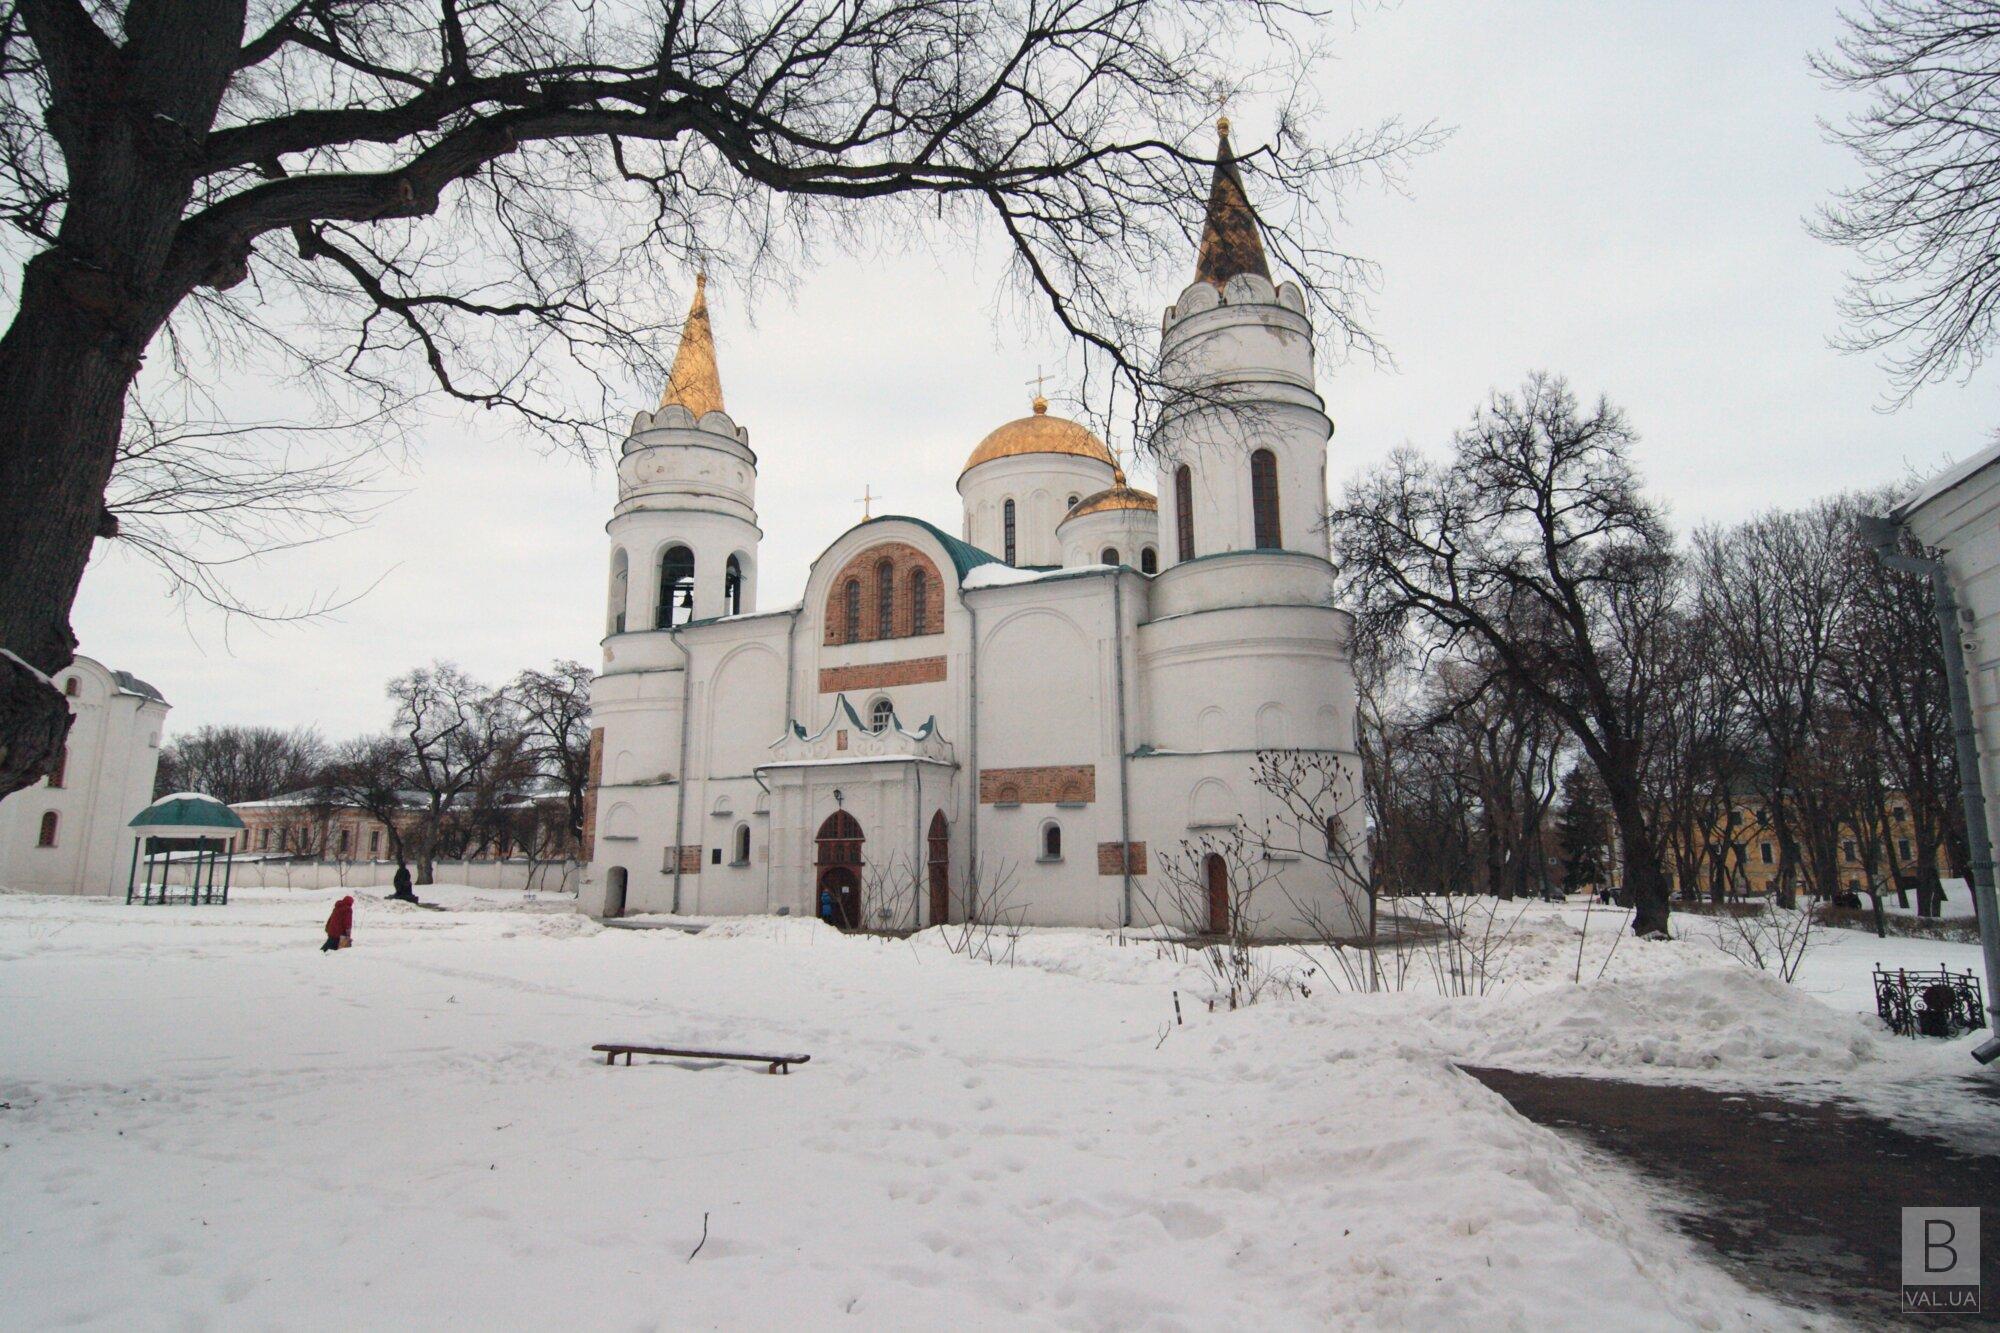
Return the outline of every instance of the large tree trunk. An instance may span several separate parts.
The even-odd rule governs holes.
[[[89,303],[91,279],[47,252],[26,265],[18,314],[0,342],[0,530],[0,645],[46,677],[72,664],[77,644],[68,617],[95,537],[105,531],[103,497],[115,458],[126,390],[136,366],[136,354]],[[52,684],[16,667],[0,672],[0,796],[28,785],[49,770],[69,728],[65,698]]]
[[[1663,937],[1668,934],[1670,909],[1670,881],[1646,824],[1644,802],[1635,777],[1608,775],[1599,770],[1608,791],[1613,818],[1617,826],[1625,865],[1624,889],[1634,908],[1633,932],[1642,937]]]

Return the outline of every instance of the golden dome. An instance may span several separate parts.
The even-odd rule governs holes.
[[[1120,510],[1137,510],[1157,512],[1158,502],[1154,495],[1127,485],[1122,467],[1114,467],[1114,486],[1084,498],[1068,511],[1063,521],[1101,512]]]
[[[1061,454],[1097,459],[1110,466],[1114,461],[1106,444],[1085,427],[1075,422],[1048,414],[1048,402],[1038,395],[1034,400],[1032,415],[1008,422],[987,435],[974,450],[965,465],[965,471],[995,459],[1035,454]]]

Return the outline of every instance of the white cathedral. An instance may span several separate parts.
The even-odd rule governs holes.
[[[865,517],[814,561],[799,605],[758,609],[757,455],[723,403],[705,297],[699,282],[661,407],[637,414],[619,460],[602,671],[592,688],[593,756],[580,909],[591,914],[829,914],[846,924],[931,926],[983,913],[1028,925],[1130,926],[1222,927],[1234,887],[1229,859],[1209,856],[1169,887],[1162,872],[1190,844],[1278,814],[1253,779],[1262,749],[1329,753],[1357,773],[1350,617],[1334,605],[1335,575],[1321,524],[1331,423],[1316,391],[1310,322],[1297,284],[1274,283],[1223,125],[1195,280],[1163,314],[1162,358],[1200,392],[1153,443],[1171,521],[1162,533],[1157,499],[1130,485],[1104,441],[1035,400],[1032,414],[998,427],[972,450],[957,484],[964,506],[958,537],[914,516]],[[1258,866],[1258,926],[1278,933],[1301,925],[1300,913],[1361,932],[1366,900],[1321,861],[1306,856]]]

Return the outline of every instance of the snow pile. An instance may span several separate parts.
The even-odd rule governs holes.
[[[964,576],[961,586],[966,590],[1031,583],[1054,574],[1068,571],[1048,571],[1020,568],[993,561],[976,567]]]
[[[751,940],[787,944],[826,944],[851,938],[816,917],[775,915],[723,918],[706,925],[700,932],[700,938],[706,941]]]
[[[1880,1040],[1860,1019],[1836,1012],[1769,973],[1729,966],[1682,971],[1640,980],[1600,981],[1538,994],[1512,994],[1485,1005],[1467,1006],[1461,1015],[1437,1014],[1432,1021],[1452,1029],[1452,1045],[1466,1061],[1527,1069],[1656,1067],[1704,1071],[1758,1071],[1809,1076],[1847,1071],[1879,1058]]]

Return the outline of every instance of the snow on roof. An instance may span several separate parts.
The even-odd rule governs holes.
[[[184,791],[169,794],[159,797],[156,803],[161,803],[186,800],[191,801],[205,801],[219,805],[224,804],[219,799],[209,794],[190,791]]]
[[[1905,519],[1921,508],[1966,482],[2000,460],[2000,438],[1996,441],[1934,477],[1891,511],[1891,517],[1900,520]]]

